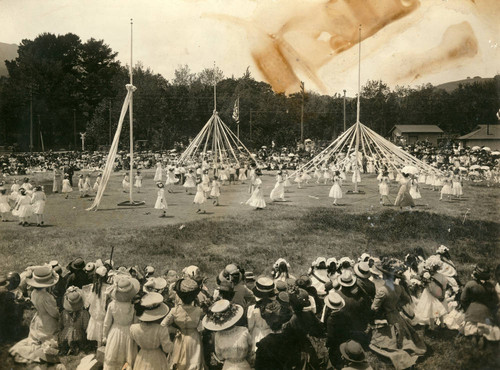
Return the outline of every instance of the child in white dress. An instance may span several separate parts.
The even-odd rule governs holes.
[[[1,191],[0,189],[0,215],[2,219],[2,222],[7,222],[7,216],[9,212],[10,214],[11,209],[9,203],[9,198],[6,194],[6,189],[2,189]]]
[[[417,178],[412,178],[414,179],[410,180],[410,194],[414,200],[419,199],[423,198],[422,197],[419,190],[419,183]]]
[[[10,200],[16,202],[19,195],[19,192],[20,186],[17,179],[14,179],[10,190],[11,192],[9,196]]]
[[[442,181],[443,185],[441,191],[439,200],[442,200],[444,195],[445,196],[446,196],[448,200],[451,200],[451,196],[453,193],[453,191],[451,185],[451,180],[447,178],[444,178]]]
[[[138,188],[137,189],[137,191],[139,194],[142,187],[142,176],[140,172],[141,171],[137,171],[137,173],[135,177],[134,187]]]
[[[65,175],[62,184],[62,193],[65,194],[65,199],[68,199],[69,193],[73,191],[69,179],[69,175]]]
[[[93,186],[93,190],[96,194],[97,192],[102,179],[102,175],[100,174],[98,174],[96,178],[95,182]]]
[[[23,188],[20,189],[20,194],[12,212],[13,215],[18,217],[20,221],[18,225],[28,226],[28,219],[33,213],[31,205],[31,199],[28,195],[26,190]]]
[[[256,171],[256,177],[254,183],[254,190],[251,196],[247,201],[246,204],[251,206],[256,207],[256,210],[260,210],[266,207],[265,199],[264,198],[262,188],[261,190],[262,181],[260,177],[261,176],[261,172],[260,171]]]
[[[129,192],[130,186],[130,181],[129,177],[127,173],[125,173],[122,182],[122,188],[124,193],[125,193]]]
[[[214,178],[212,182],[212,185],[210,195],[211,198],[214,198],[213,204],[217,206],[219,206],[219,202],[220,192],[221,183],[218,181],[218,177],[216,176],[214,176]]]
[[[331,188],[329,193],[329,197],[334,199],[333,204],[334,205],[338,205],[337,200],[342,198],[342,190],[341,188],[342,180],[340,176],[340,172],[336,170],[333,180],[333,184]]]
[[[201,180],[202,179],[198,179],[196,183],[197,189],[193,203],[198,205],[198,209],[195,213],[206,213],[205,209],[202,212],[202,203],[203,205],[206,201],[205,192],[204,186]]]
[[[390,205],[392,204],[388,198],[390,185],[389,186],[390,181],[388,177],[388,172],[383,172],[383,173],[379,181],[379,185],[380,203],[382,205]]]
[[[165,196],[164,188],[164,184],[160,182],[156,184],[158,188],[157,199],[154,208],[162,210],[162,215],[159,216],[161,217],[166,217],[166,211],[168,208],[167,202]]]
[[[278,171],[276,178],[276,182],[275,186],[271,192],[270,197],[271,201],[279,201],[277,200],[284,201],[285,199],[285,193],[284,182],[282,174],[282,171]]]
[[[156,165],[156,169],[154,179],[155,182],[163,181],[162,180],[163,173],[162,166],[161,162],[157,162]]]
[[[80,196],[80,198],[83,198],[85,194],[84,191],[84,180],[83,175],[79,175],[78,185],[78,189]]]
[[[84,196],[89,196],[89,192],[91,191],[91,187],[90,178],[88,174],[85,177],[83,188],[84,192]]]
[[[42,186],[36,186],[31,198],[32,208],[33,206],[33,212],[36,216],[37,220],[37,227],[40,227],[44,225],[44,222],[43,217],[46,200],[46,196],[43,190]]]
[[[185,191],[190,193],[191,195],[190,191],[191,189],[196,187],[194,171],[191,168],[187,174],[186,173],[186,178],[184,183],[183,186],[186,190]]]
[[[453,195],[459,199],[460,199],[463,194],[462,177],[457,173],[453,176],[452,181],[452,185]]]
[[[303,181],[304,181],[303,178],[303,172],[301,171],[299,171],[296,176],[294,180],[298,185],[298,189],[300,189],[303,187],[301,186]]]

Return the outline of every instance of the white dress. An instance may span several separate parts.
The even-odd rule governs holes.
[[[186,175],[186,179],[183,185],[183,187],[188,188],[192,188],[196,187],[196,185],[194,181],[194,175],[189,173]]]
[[[238,179],[241,181],[243,181],[247,180],[246,173],[246,169],[244,168],[240,168]]]
[[[416,180],[412,180],[411,182],[410,191],[410,195],[411,195],[413,199],[420,199],[422,198],[420,192],[418,188],[418,183]]]
[[[64,179],[62,183],[62,193],[68,193],[73,191],[72,187],[71,187],[69,179]]]
[[[336,199],[338,199],[342,198],[343,193],[342,195],[341,182],[342,180],[337,176],[335,176],[333,180],[334,182],[331,188],[329,193],[329,197]]]
[[[264,338],[269,334],[273,332],[265,320],[262,318],[260,309],[255,307],[255,305],[250,305],[247,310],[248,329],[250,333],[252,340],[252,349],[254,353],[257,349],[256,344]]]
[[[130,336],[130,327],[135,318],[135,312],[134,307],[131,303],[125,302],[119,302],[114,300],[108,306],[104,321],[103,334],[107,339],[104,358],[104,370],[121,370],[125,363],[133,364],[137,353],[137,346]]]
[[[174,171],[170,171],[170,169],[167,173],[167,178],[165,183],[166,185],[175,184],[180,180],[176,178],[175,175]]]
[[[463,194],[463,188],[462,190],[461,180],[460,176],[454,176],[452,180],[452,185],[453,195],[456,196],[462,196]]]
[[[215,354],[219,359],[224,361],[223,370],[251,370],[250,364],[246,360],[252,348],[252,340],[247,328],[239,326],[234,326],[226,330],[220,331],[215,333]]]
[[[122,181],[122,186],[123,190],[124,190],[128,191],[130,188],[130,184],[128,175],[127,177],[126,175]]]
[[[38,214],[43,215],[46,201],[46,197],[45,193],[40,191],[37,191],[33,193],[31,200],[33,212],[34,214]]]
[[[273,189],[270,194],[270,198],[272,201],[277,200],[279,199],[284,200],[285,194],[285,190],[283,178],[281,175],[277,175],[275,187]]]
[[[134,187],[139,188],[143,187],[142,186],[142,177],[141,175],[137,175],[136,174],[135,179]]]
[[[382,196],[388,196],[389,194],[389,184],[388,186],[389,179],[386,177],[382,177],[379,184],[379,194]]]
[[[0,194],[0,213],[6,213],[11,211],[11,209],[9,203],[8,204],[9,197],[3,194]]]
[[[162,209],[164,210],[168,208],[168,205],[165,196],[163,187],[158,190],[157,200],[156,200],[154,208],[157,209]]]
[[[211,197],[220,197],[220,187],[221,185],[219,181],[213,180],[212,182],[212,186],[210,194]]]
[[[94,184],[93,189],[96,193],[98,190],[101,179],[101,177],[97,177]]]
[[[99,296],[94,292],[90,293],[87,303],[90,317],[87,329],[87,340],[93,341],[97,341],[100,346],[103,335],[103,329],[104,321],[106,313],[106,301],[108,296],[108,292],[109,284],[102,284],[101,289],[101,295]]]
[[[173,345],[170,339],[168,328],[156,323],[145,323],[143,322],[131,325],[130,330],[131,337],[140,348],[132,368],[139,370],[168,370],[168,365],[166,353],[171,352]]]
[[[262,181],[259,177],[257,177],[254,182],[255,189],[252,194],[250,198],[247,200],[246,204],[257,208],[265,208],[266,206],[265,200],[263,194],[261,187]]]
[[[17,201],[18,196],[19,198],[19,193],[20,185],[18,184],[13,184],[11,187],[11,193],[9,197],[12,201]]]
[[[156,182],[162,181],[162,168],[161,163],[157,163],[156,168],[154,179],[155,183]]]
[[[357,183],[355,182],[359,183],[361,182],[361,178],[359,169],[355,169],[353,172],[352,179],[352,183]]]
[[[199,183],[197,186],[197,190],[193,203],[202,205],[201,204],[205,203],[206,200],[204,192],[204,187],[202,183]]]
[[[14,208],[12,212],[13,215],[19,217],[19,218],[23,218],[32,216],[33,212],[31,204],[31,198],[27,195],[20,195]]]

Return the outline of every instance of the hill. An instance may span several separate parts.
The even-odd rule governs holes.
[[[465,84],[482,83],[489,82],[494,80],[494,77],[490,78],[484,78],[477,76],[476,76],[472,78],[468,77],[465,79],[454,81],[447,82],[436,86],[437,89],[442,89],[448,92],[449,93],[458,88],[460,84],[465,85]]]
[[[7,76],[8,74],[7,69],[5,65],[5,60],[11,60],[16,58],[17,56],[17,52],[18,46],[15,44],[8,44],[0,42],[0,77],[3,76]]]

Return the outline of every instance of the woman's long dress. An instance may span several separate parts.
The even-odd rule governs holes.
[[[283,178],[281,175],[277,175],[275,187],[273,189],[270,194],[270,198],[273,202],[274,201],[279,199],[284,200],[285,194],[285,190]]]
[[[174,342],[173,349],[169,361],[169,368],[179,370],[201,370],[205,369],[202,344],[200,332],[202,329],[201,319],[203,315],[201,308],[195,306],[182,304],[173,308],[163,321],[161,325],[170,326],[174,324],[178,329]]]
[[[108,295],[107,291],[109,286],[108,284],[102,284],[101,289],[101,294],[99,297],[96,292],[91,292],[87,301],[90,317],[87,329],[87,340],[92,341],[97,341],[99,346],[101,345],[103,336],[103,329],[104,321],[106,314],[106,302]]]
[[[252,348],[252,339],[247,328],[239,326],[234,326],[226,330],[215,333],[215,354],[219,359],[224,361],[223,370],[252,370],[248,362],[247,363],[247,358]]]
[[[409,296],[405,293],[402,287],[398,285],[394,285],[392,281],[386,281],[385,284],[378,289],[371,307],[373,311],[377,311],[383,320],[376,320],[372,332],[370,348],[377,353],[390,359],[396,369],[405,369],[415,364],[419,356],[425,355],[426,349],[425,343],[420,337],[401,315],[398,308],[411,301]]]
[[[43,215],[46,201],[46,197],[45,193],[40,191],[37,191],[33,193],[31,200],[33,213],[35,214],[39,214]]]
[[[109,304],[106,314],[103,327],[103,334],[106,338],[106,346],[104,360],[104,370],[121,370],[125,363],[133,364],[137,353],[137,348],[130,335],[130,327],[135,319],[135,312],[134,307],[131,303],[125,302],[119,302],[115,300]]]
[[[53,174],[53,185],[52,189],[53,193],[56,193],[61,191],[61,184],[62,174],[59,169],[54,169]]]
[[[55,298],[45,289],[35,289],[31,294],[31,300],[36,310],[36,312],[31,322],[30,327],[29,336],[16,344],[9,349],[9,353],[17,358],[26,362],[39,362],[44,356],[45,350],[52,348],[57,348],[57,344],[56,335],[58,331],[58,326],[59,312]]]
[[[157,163],[155,172],[154,181],[157,182],[162,181],[163,173],[161,163]]]
[[[342,197],[341,181],[343,181],[337,176],[335,176],[333,181],[334,181],[329,193],[329,197],[336,199],[341,199]]]
[[[168,363],[166,353],[171,353],[173,345],[169,336],[169,332],[167,328],[157,323],[146,323],[143,322],[131,325],[130,330],[131,337],[140,348],[132,368],[139,370],[168,370]]]
[[[12,212],[13,215],[18,217],[21,218],[26,218],[32,216],[33,212],[33,210],[31,204],[31,198],[27,195],[20,195],[14,208]]]
[[[202,205],[201,204],[205,203],[206,199],[204,192],[204,187],[202,183],[199,183],[197,186],[197,190],[193,203]]]
[[[254,182],[255,189],[252,194],[250,198],[247,200],[246,204],[257,208],[265,208],[266,206],[265,200],[263,194],[261,187],[262,181],[259,177],[257,177]]]
[[[262,318],[260,309],[254,305],[250,305],[247,310],[248,329],[250,333],[252,340],[252,350],[255,352],[257,349],[257,343],[268,335],[272,333],[271,329],[265,320]]]
[[[409,180],[404,178],[400,181],[400,186],[395,202],[395,206],[406,207],[404,206],[409,206],[414,207],[415,205],[414,201],[410,194],[410,188],[411,184]]]
[[[158,191],[157,198],[154,208],[156,209],[160,209],[164,210],[168,208],[168,205],[165,197],[165,193],[163,188],[160,188]]]

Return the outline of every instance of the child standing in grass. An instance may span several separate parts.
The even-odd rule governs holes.
[[[68,199],[69,193],[73,191],[72,187],[69,180],[69,175],[65,175],[62,184],[62,193],[65,194],[65,199]]]
[[[444,178],[442,181],[443,186],[442,187],[439,200],[441,200],[443,199],[443,195],[446,196],[448,201],[451,200],[451,196],[453,192],[452,189],[451,184],[451,180],[447,178]]]
[[[159,216],[161,217],[166,217],[166,211],[168,207],[167,202],[165,196],[164,188],[164,184],[158,181],[157,185],[158,189],[157,198],[154,208],[162,210],[162,215]]]
[[[198,205],[198,209],[195,213],[206,213],[205,209],[202,212],[202,206],[206,201],[204,184],[203,184],[201,179],[197,179],[196,183],[197,189],[193,203]]]
[[[27,195],[27,191],[22,187],[20,190],[20,195],[12,212],[13,215],[19,217],[19,225],[28,226],[28,219],[33,213],[31,205],[31,198]]]
[[[137,188],[137,191],[139,194],[142,187],[142,176],[140,172],[141,171],[137,171],[135,178],[134,186]]]
[[[78,185],[78,189],[80,194],[80,198],[83,198],[85,194],[84,191],[84,182],[83,175],[79,175]]]
[[[329,197],[334,199],[333,204],[334,206],[338,205],[337,200],[342,198],[342,191],[341,187],[342,183],[342,180],[340,176],[340,172],[336,170],[333,180],[333,184],[331,188],[329,193]]]
[[[125,173],[122,182],[122,188],[124,193],[125,193],[129,192],[130,186],[130,181],[129,177],[127,173]]]
[[[260,177],[262,174],[259,169],[255,175],[256,177],[254,183],[254,190],[251,196],[247,201],[246,204],[251,206],[256,207],[256,210],[260,210],[266,207],[266,205],[265,201],[261,187],[262,183],[262,181]]]
[[[389,185],[390,181],[388,177],[388,172],[383,172],[381,177],[379,181],[379,185],[380,203],[382,205],[389,205],[391,204],[388,197],[389,195]]]
[[[91,187],[90,178],[88,174],[86,174],[83,187],[85,197],[89,196],[89,192],[91,191]]]
[[[189,192],[190,192],[191,188],[195,188],[196,187],[194,171],[191,168],[188,173],[186,175],[185,181],[183,185],[183,186],[186,190],[184,191]]]
[[[93,186],[93,190],[96,194],[97,193],[100,183],[102,179],[102,175],[100,174],[98,174],[96,178],[95,182]]]
[[[6,194],[6,189],[2,189],[1,191],[0,189],[0,215],[2,219],[2,222],[7,222],[7,214],[10,213],[11,209],[9,203],[9,198]]]
[[[213,204],[217,206],[219,206],[219,202],[220,192],[221,183],[218,181],[218,177],[216,176],[214,176],[214,178],[212,182],[212,184],[210,196],[212,198],[214,198]]]
[[[33,208],[33,212],[36,216],[37,222],[37,226],[40,227],[44,225],[43,216],[46,200],[46,196],[43,190],[42,186],[36,186],[32,196],[31,201]]]

